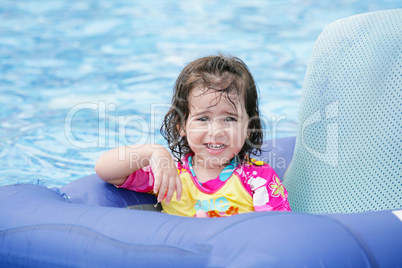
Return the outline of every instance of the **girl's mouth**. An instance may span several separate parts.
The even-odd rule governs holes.
[[[221,144],[214,144],[208,143],[206,144],[205,144],[207,152],[212,155],[217,155],[225,151],[227,145]]]
[[[226,147],[226,145],[222,144],[213,144],[207,143],[206,146],[209,150],[210,149],[217,150],[222,149]]]

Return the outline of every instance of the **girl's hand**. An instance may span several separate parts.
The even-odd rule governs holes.
[[[150,165],[154,176],[154,188],[153,190],[155,194],[159,194],[157,198],[158,202],[162,202],[164,197],[166,196],[165,204],[169,204],[172,198],[175,191],[177,200],[180,201],[182,193],[182,186],[180,178],[178,174],[176,165],[172,157],[165,147],[157,147],[153,152],[149,160]],[[150,185],[152,182],[150,180]]]

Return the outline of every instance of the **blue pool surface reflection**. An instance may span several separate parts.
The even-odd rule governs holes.
[[[355,14],[400,7],[399,1],[328,1],[275,0],[271,1],[161,1],[156,3],[148,1],[35,0],[31,1],[15,0],[2,0],[0,6],[0,185],[31,182],[59,187],[86,175],[94,173],[93,167],[98,157],[109,148],[134,143],[150,142],[165,143],[159,132],[161,120],[168,107],[174,81],[185,64],[199,57],[221,52],[239,57],[246,62],[254,76],[260,91],[260,106],[265,127],[266,140],[270,138],[296,135],[297,127],[298,109],[305,70],[314,43],[321,31],[331,22]]]

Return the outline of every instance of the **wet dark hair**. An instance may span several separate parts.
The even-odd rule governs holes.
[[[174,157],[179,161],[185,155],[192,152],[185,135],[183,138],[180,134],[180,129],[184,128],[190,112],[189,102],[189,98],[191,90],[200,85],[204,87],[205,91],[212,90],[225,94],[229,101],[234,105],[236,104],[231,100],[229,95],[234,93],[244,101],[245,109],[249,118],[248,128],[250,132],[249,136],[239,153],[241,159],[251,154],[261,155],[261,147],[263,140],[263,136],[261,122],[259,114],[257,88],[254,79],[245,63],[237,57],[228,57],[221,55],[200,58],[188,64],[182,71],[176,81],[172,101],[172,105],[165,117],[161,129],[161,134],[166,139]]]

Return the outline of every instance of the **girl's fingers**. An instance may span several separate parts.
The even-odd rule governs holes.
[[[165,197],[166,192],[168,187],[168,178],[166,174],[162,174],[159,176],[163,177],[159,190],[158,198],[158,202],[162,202],[164,197]]]
[[[155,175],[154,187],[153,190],[155,194],[157,194],[159,190],[161,182],[161,180],[160,176],[156,175],[158,174],[153,174]]]
[[[182,187],[181,180],[179,176],[176,176],[176,197],[178,201],[180,201],[182,193]]]
[[[176,181],[175,177],[170,177],[169,180],[169,185],[167,191],[166,199],[166,203],[169,204],[173,196],[176,186]]]
[[[166,196],[166,202],[168,205],[173,197],[175,190],[176,192],[176,197],[178,201],[181,199],[182,191],[182,186],[180,178],[177,173],[176,169],[171,172],[168,170],[166,170],[160,174],[156,171],[153,175],[150,175],[149,180],[150,185],[154,184],[154,193],[158,194],[157,201],[161,203]]]
[[[152,186],[153,182],[154,184],[154,179],[152,173],[149,173],[149,186]]]

